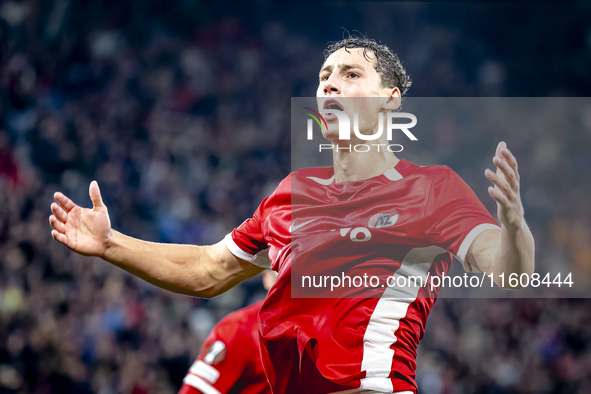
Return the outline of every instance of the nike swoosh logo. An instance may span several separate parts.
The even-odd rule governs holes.
[[[316,218],[305,222],[298,225],[294,225],[294,223],[291,223],[289,230],[290,233],[294,232],[306,225],[320,218]]]

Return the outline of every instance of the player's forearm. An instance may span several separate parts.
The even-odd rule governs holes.
[[[122,234],[113,230],[104,254],[103,259],[148,282],[164,289],[178,293],[199,297],[208,297],[211,290],[219,280],[212,276],[210,267],[214,259],[211,246],[200,246],[156,243],[139,240]]]
[[[524,273],[531,276],[534,272],[534,252],[535,248],[534,239],[532,234],[524,219],[517,225],[513,226],[509,226],[501,225],[500,243],[493,262],[493,268],[495,279],[499,279],[501,274],[505,274],[505,278],[512,274],[520,275]],[[508,281],[504,280],[505,288],[509,288],[507,285]]]

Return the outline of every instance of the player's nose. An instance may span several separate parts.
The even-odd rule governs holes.
[[[340,88],[332,76],[324,82],[322,87],[323,91],[323,94],[326,96],[340,93]]]
[[[327,87],[325,86],[323,91],[325,96],[327,96],[333,94],[337,94],[339,93],[339,89],[333,86],[329,86]]]

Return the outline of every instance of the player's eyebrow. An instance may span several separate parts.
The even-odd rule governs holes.
[[[319,74],[322,74],[324,72],[328,72],[328,73],[332,72],[333,66],[331,65],[327,65],[325,66],[320,70]]]
[[[364,70],[364,69],[361,65],[357,64],[346,64],[342,63],[337,65],[337,66],[340,70],[345,71],[352,69],[359,69]],[[331,73],[333,70],[333,66],[331,65],[325,65],[320,71],[320,75],[324,72],[326,72]]]
[[[341,70],[346,71],[352,69],[364,69],[361,65],[357,64],[340,64],[339,67]]]

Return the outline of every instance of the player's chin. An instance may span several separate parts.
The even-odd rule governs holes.
[[[322,128],[322,133],[324,138],[333,143],[334,143],[338,142],[339,136],[339,128],[338,123],[334,124],[330,123],[328,123],[328,129]]]
[[[338,134],[338,132],[336,136],[325,136],[326,141],[323,143],[328,144],[335,146],[338,145],[343,145],[339,143]]]

